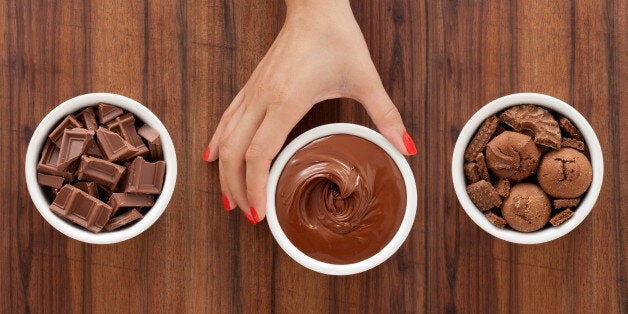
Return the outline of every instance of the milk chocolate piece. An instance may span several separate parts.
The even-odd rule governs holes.
[[[161,193],[165,171],[165,167],[166,165],[164,161],[158,161],[154,163],[147,162],[141,157],[136,157],[128,169],[128,174],[124,191],[130,193],[136,193],[157,194]]]
[[[86,108],[78,114],[76,115],[76,119],[83,122],[85,128],[91,131],[96,131],[98,127],[94,111],[92,106]]]
[[[112,217],[120,208],[133,207],[148,207],[154,205],[154,196],[147,194],[118,193],[113,193],[109,199],[109,204],[113,207]]]
[[[94,132],[81,128],[76,128],[72,129],[66,129],[63,134],[60,147],[59,158],[57,162],[57,169],[60,171],[64,171],[68,166],[82,155],[89,144],[93,142],[93,136]]]
[[[114,190],[125,170],[125,167],[118,165],[102,159],[82,155],[81,162],[77,172],[79,181],[84,179],[91,180],[109,189]]]
[[[48,186],[54,188],[60,188],[63,186],[64,178],[60,176],[50,175],[37,172],[37,180],[40,185]]]
[[[59,148],[60,146],[60,142],[62,138],[63,134],[66,129],[80,128],[84,126],[72,115],[68,115],[48,136]]]
[[[585,147],[585,145],[583,142],[573,138],[563,138],[562,145],[562,147],[569,147],[582,151],[584,151]]]
[[[163,159],[163,154],[160,136],[157,131],[147,124],[146,124],[137,130],[137,133],[148,142],[148,147],[150,151],[151,158],[154,160]]]
[[[557,121],[546,109],[533,105],[518,105],[510,108],[500,115],[501,120],[510,126],[516,131],[528,130],[534,134],[534,141],[535,143],[557,149],[561,147],[561,132]]]
[[[560,117],[558,121],[559,124],[562,129],[571,136],[577,140],[578,140],[582,141],[583,139],[582,133],[574,126],[570,120],[564,117]]]
[[[485,217],[494,225],[501,229],[504,229],[506,224],[506,220],[501,217],[490,211],[488,211],[484,213]]]
[[[109,122],[119,116],[123,114],[123,110],[119,107],[103,103],[99,103],[98,106],[99,119],[101,124],[105,124]]]
[[[464,169],[465,175],[468,181],[468,184],[471,184],[481,180],[478,168],[478,165],[475,163],[465,163],[464,165]]]
[[[49,139],[48,139],[42,151],[42,156],[37,166],[37,171],[48,174],[64,177],[67,181],[71,181],[74,179],[74,175],[72,172],[62,171],[57,170],[57,164],[59,157],[60,149]]]
[[[104,227],[104,230],[111,231],[119,228],[143,217],[141,213],[136,209],[132,209],[116,217],[112,218],[108,221]]]
[[[138,153],[138,150],[125,140],[119,135],[114,132],[101,127],[96,132],[97,141],[100,148],[106,157],[107,161],[114,162],[123,161]]]
[[[73,186],[94,197],[99,197],[98,190],[96,183],[89,181],[86,182],[82,181],[83,182],[78,182],[73,185]]]
[[[137,133],[135,126],[135,119],[133,114],[129,113],[115,119],[106,126],[111,130],[114,131],[121,135],[125,140],[139,151],[130,157],[133,157],[146,155],[149,151]]]
[[[485,161],[484,155],[483,153],[479,153],[476,157],[476,163],[478,167],[478,172],[480,176],[481,179],[486,181],[489,182],[491,181],[490,178],[489,172]]]
[[[478,153],[482,152],[495,131],[496,130],[500,120],[496,116],[491,116],[484,121],[468,146],[465,152],[464,156],[466,161],[473,162]]]
[[[470,185],[466,188],[468,194],[474,204],[483,212],[489,210],[489,209],[498,207],[502,204],[502,200],[493,186],[488,182],[484,180],[481,180],[477,182]]]
[[[575,213],[568,208],[553,216],[550,220],[550,222],[553,226],[557,226],[563,223],[569,219],[574,215],[574,214]]]
[[[103,158],[104,156],[97,143],[95,142],[97,141],[92,141],[87,147],[85,151],[86,154],[92,156],[100,158]]]
[[[509,196],[510,190],[510,182],[507,180],[503,179],[496,182],[494,186],[497,192],[502,198],[506,198]]]
[[[579,197],[574,199],[555,199],[554,202],[554,209],[558,209],[572,207],[576,207],[579,205],[580,201]]]
[[[64,217],[77,224],[82,226],[95,233],[99,232],[107,222],[111,213],[112,208],[103,202],[73,186],[69,185],[65,185],[57,194],[53,202],[50,206],[50,210],[59,215]]]

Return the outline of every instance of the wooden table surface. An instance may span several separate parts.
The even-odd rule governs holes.
[[[371,271],[349,277],[330,277],[309,271],[292,260],[276,245],[265,221],[253,228],[237,211],[229,213],[221,208],[217,165],[201,162],[202,152],[224,110],[265,53],[283,23],[285,12],[283,1],[6,1],[0,7],[0,172],[4,178],[0,182],[0,302],[3,312],[218,312],[388,312],[580,312],[599,313],[628,312],[628,183],[619,176],[628,174],[628,0],[593,1],[353,1],[352,5],[386,89],[399,108],[420,153],[409,159],[417,181],[419,202],[413,230],[402,248],[386,262]],[[89,245],[67,238],[44,221],[30,200],[23,175],[25,150],[33,131],[44,115],[64,100],[81,94],[101,91],[126,95],[146,105],[165,123],[175,143],[179,170],[176,192],[163,216],[146,233],[116,245]],[[549,94],[570,103],[588,119],[599,137],[604,155],[604,182],[598,202],[586,220],[574,231],[560,239],[541,245],[517,245],[498,240],[480,229],[466,215],[457,201],[450,177],[451,156],[458,133],[473,113],[489,101],[507,94],[528,91]],[[336,100],[317,105],[293,131],[291,138],[317,125],[333,122],[350,122],[374,127],[362,107],[351,100]]]

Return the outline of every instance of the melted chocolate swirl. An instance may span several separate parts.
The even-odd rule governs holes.
[[[304,253],[324,262],[344,264],[360,261],[377,253],[391,240],[401,223],[405,211],[406,193],[403,179],[396,165],[384,151],[374,144],[361,138],[349,135],[334,135],[314,141],[300,149],[288,162],[282,173],[277,186],[276,203],[277,215],[282,228],[292,243]]]

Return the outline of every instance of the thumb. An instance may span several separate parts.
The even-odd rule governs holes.
[[[388,139],[402,154],[409,155],[414,155],[418,152],[412,139],[406,130],[399,111],[394,104],[383,87],[380,82],[378,87],[367,91],[367,95],[362,96],[359,100],[362,104],[382,135]]]

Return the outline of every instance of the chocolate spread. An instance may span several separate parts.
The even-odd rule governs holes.
[[[376,254],[389,243],[397,231],[403,219],[406,205],[406,194],[403,177],[395,163],[384,150],[369,141],[353,135],[332,135],[314,141],[297,151],[286,165],[278,181],[276,196],[276,211],[280,225],[291,242],[302,252],[319,261],[336,264],[348,264],[358,262]]]

